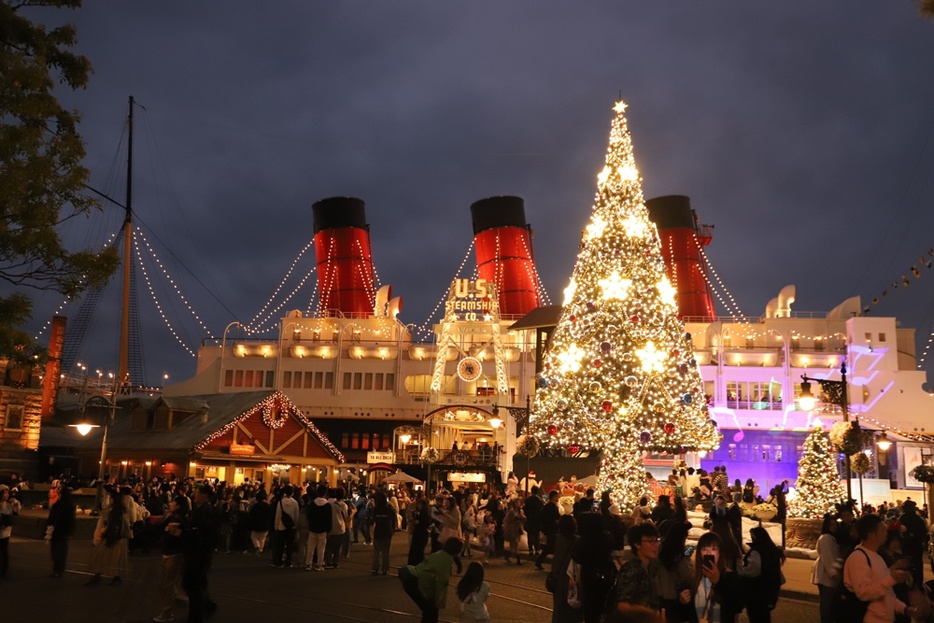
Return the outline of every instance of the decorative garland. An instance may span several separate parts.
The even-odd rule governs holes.
[[[437,449],[432,447],[428,447],[424,449],[421,455],[421,461],[425,463],[435,463],[440,459],[440,455]]]
[[[538,440],[528,435],[521,435],[517,441],[517,453],[524,456],[533,457],[537,454],[540,448],[540,445]]]
[[[202,450],[215,440],[223,436],[240,423],[256,414],[258,410],[262,412],[264,423],[272,428],[270,421],[281,422],[276,428],[280,428],[288,418],[289,413],[301,422],[339,463],[343,463],[346,459],[336,446],[325,436],[321,432],[286,395],[278,391],[274,391],[255,406],[245,411],[239,416],[198,443],[194,445],[193,450],[198,451]],[[273,404],[278,404],[280,412],[284,414],[280,419],[271,420]],[[267,422],[267,412],[270,419]]]
[[[934,483],[934,466],[926,465],[917,465],[910,473],[910,475],[920,482],[925,483]]]

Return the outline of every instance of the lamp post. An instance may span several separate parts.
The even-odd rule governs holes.
[[[115,383],[110,398],[100,395],[91,396],[82,406],[78,421],[70,426],[76,429],[82,436],[86,436],[94,428],[103,427],[101,449],[96,487],[95,508],[99,510],[103,492],[103,482],[105,471],[105,464],[107,456],[107,446],[108,430],[114,419],[117,408],[115,400],[117,388]],[[88,408],[95,409],[105,409],[103,416],[94,417],[88,414]]]
[[[529,421],[531,413],[530,404],[530,396],[527,394],[525,407],[506,407],[510,414],[516,421],[518,426],[525,426],[525,436],[528,437],[529,431]],[[529,490],[530,468],[530,463],[531,455],[526,452],[527,468],[525,480],[525,492],[527,495]],[[492,411],[494,418],[498,418],[499,407],[495,402],[492,406]],[[493,424],[493,417],[490,420],[492,426]]]
[[[811,383],[816,382],[827,397],[829,402],[841,407],[844,422],[849,422],[849,418],[846,373],[846,365],[844,362],[841,366],[841,380],[818,379],[802,374],[801,392],[799,403],[805,411],[811,411],[817,400],[811,390]],[[848,456],[845,463],[846,484],[848,499],[852,499],[851,464]]]

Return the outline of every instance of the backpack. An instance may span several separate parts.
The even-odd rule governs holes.
[[[851,623],[863,621],[870,602],[859,600],[855,593],[846,587],[842,579],[834,590],[831,604],[832,612],[832,620],[839,623]],[[871,566],[871,562],[867,554],[863,550],[858,550],[866,557],[867,563]],[[854,555],[856,551],[850,554],[850,556]]]
[[[281,522],[286,529],[293,529],[295,525],[295,521],[290,514],[286,512],[280,500],[279,504],[280,508],[280,518]]]

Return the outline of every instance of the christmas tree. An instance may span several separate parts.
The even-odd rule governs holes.
[[[820,518],[826,513],[833,510],[836,504],[844,501],[847,497],[845,485],[840,477],[837,466],[837,455],[833,448],[828,434],[817,427],[805,440],[803,453],[799,461],[798,474],[796,485],[796,495],[789,502],[788,514],[792,517],[807,518]]]
[[[617,102],[604,168],[597,177],[597,189],[591,219],[583,235],[571,281],[565,292],[563,311],[544,361],[531,419],[534,434],[547,447],[569,449],[573,454],[578,448],[601,449],[604,454],[598,481],[611,491],[621,508],[632,509],[645,489],[642,453],[648,451],[679,453],[717,448],[721,438],[708,414],[700,373],[693,355],[693,344],[677,315],[676,292],[668,278],[656,226],[649,220],[625,115],[626,103]]]

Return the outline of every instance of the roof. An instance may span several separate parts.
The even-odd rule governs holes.
[[[125,450],[173,450],[186,449],[190,451],[200,450],[209,440],[228,430],[247,417],[260,417],[256,413],[267,399],[274,397],[283,404],[294,418],[300,421],[336,460],[343,462],[344,456],[289,399],[280,391],[257,391],[160,398],[151,405],[138,404],[149,411],[164,403],[169,409],[197,414],[175,425],[169,430],[151,430],[144,433],[132,430],[132,419],[128,411],[134,407],[119,399],[117,404],[129,408],[122,414],[118,411],[114,422],[108,429],[108,446]],[[101,447],[102,429],[97,428],[86,437],[77,439],[71,445],[82,448]]]
[[[545,328],[553,328],[558,324],[563,308],[560,304],[536,308],[518,320],[509,327],[509,331]]]

